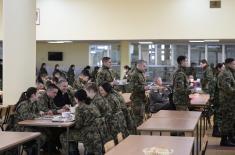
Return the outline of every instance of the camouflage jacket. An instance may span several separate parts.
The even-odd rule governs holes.
[[[75,74],[73,69],[70,69],[67,73],[68,84],[71,86],[72,86],[75,80]]]
[[[85,84],[80,78],[79,78],[75,80],[73,84],[73,88],[76,90],[79,90],[84,88]]]
[[[230,106],[235,106],[235,76],[234,71],[226,67],[226,69],[222,72],[219,74],[218,79],[218,85],[219,89],[220,101],[221,104],[225,103],[229,103]],[[229,108],[228,106],[227,108]]]
[[[129,87],[130,85],[131,91],[132,93],[130,99],[131,97],[131,100],[138,98],[144,99],[146,98],[145,94],[145,90],[144,88],[146,84],[146,79],[145,81],[144,73],[139,70],[136,68],[132,73],[130,78],[130,82]]]
[[[189,103],[189,95],[190,91],[188,86],[187,75],[186,77],[186,72],[185,68],[181,67],[179,67],[177,71],[174,73],[173,78],[173,100],[175,104],[180,105],[188,105]]]
[[[115,75],[114,71],[113,70],[108,68],[109,67],[103,66],[102,67],[99,71],[98,71],[96,79],[96,84],[99,85],[103,83],[104,82],[108,82],[110,83],[114,81]]]
[[[203,70],[203,76],[201,80],[202,90],[207,93],[209,93],[212,98],[214,96],[215,80],[213,74],[213,72],[209,66],[208,66],[204,69]]]
[[[58,109],[54,103],[54,100],[48,96],[46,92],[38,98],[38,103],[39,111],[48,112],[50,110],[55,114],[57,113],[57,109]]]
[[[103,97],[98,94],[97,93],[93,99],[92,99],[91,103],[95,105],[98,109],[102,117],[103,117],[107,118],[111,113],[111,108],[107,100]]]

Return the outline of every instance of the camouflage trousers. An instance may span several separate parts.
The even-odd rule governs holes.
[[[214,126],[216,126],[220,129],[221,128],[222,120],[222,116],[220,108],[221,107],[217,104],[219,103],[215,104],[214,105],[214,116],[213,120],[214,122]]]
[[[141,125],[143,123],[145,111],[145,100],[142,100],[137,98],[137,99],[132,100],[133,107],[132,105],[132,107],[134,118],[135,123],[137,127]]]
[[[228,135],[234,135],[235,133],[235,115],[234,111],[226,109],[228,110],[224,111],[226,110],[222,110],[222,118],[221,131],[221,135],[225,136]]]

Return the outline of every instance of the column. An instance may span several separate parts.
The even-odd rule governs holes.
[[[36,74],[36,28],[35,24],[36,6],[36,0],[3,0],[3,105],[8,105],[15,104],[19,98],[21,93],[27,89],[28,87],[35,86]]]
[[[121,71],[120,75],[120,79],[122,79],[124,75],[124,71],[123,67],[126,65],[129,65],[129,67],[131,63],[130,61],[130,57],[129,46],[129,42],[127,41],[121,41],[120,46],[121,44],[120,49],[120,63],[121,63],[120,67],[121,67],[120,71]]]

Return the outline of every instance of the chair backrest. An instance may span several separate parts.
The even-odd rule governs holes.
[[[203,138],[203,142],[201,151],[201,155],[205,155],[208,143],[208,137],[206,134]]]
[[[119,144],[124,138],[123,137],[123,134],[121,132],[117,134],[117,139]]]
[[[109,150],[111,150],[115,145],[114,140],[111,140],[109,141],[104,144],[104,149],[106,154]]]

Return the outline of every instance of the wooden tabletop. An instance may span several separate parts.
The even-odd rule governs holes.
[[[130,99],[131,93],[124,93],[120,94],[122,95],[125,101],[125,103],[130,103],[132,101]]]
[[[146,136],[140,135],[142,136],[136,135],[130,135],[124,140],[108,152],[106,155],[144,155],[143,150],[145,148],[158,147],[170,149],[173,149],[173,153],[170,155],[190,155],[191,153],[194,140],[194,138],[192,137],[177,137],[157,136]]]
[[[192,132],[194,131],[199,120],[200,119],[194,118],[177,118],[159,117],[153,117],[149,119],[137,128],[137,130],[142,131],[179,131],[188,132]]]
[[[74,125],[76,123],[74,122],[53,122],[50,120],[44,120],[36,119],[34,120],[27,120],[19,122],[18,123],[19,125],[24,126],[30,126],[45,127],[70,127]]]
[[[207,105],[208,102],[210,98],[210,95],[208,94],[200,94],[196,93],[194,94],[190,94],[189,97],[191,100],[190,99],[190,104],[193,106],[203,106]]]
[[[31,140],[38,138],[40,135],[40,133],[38,132],[0,132],[0,138],[1,136],[0,145],[0,152],[8,149],[13,147],[24,143]]]
[[[162,117],[177,118],[194,118],[199,119],[201,115],[202,112],[192,111],[183,111],[167,110],[160,110],[159,112],[152,114],[152,117]]]

